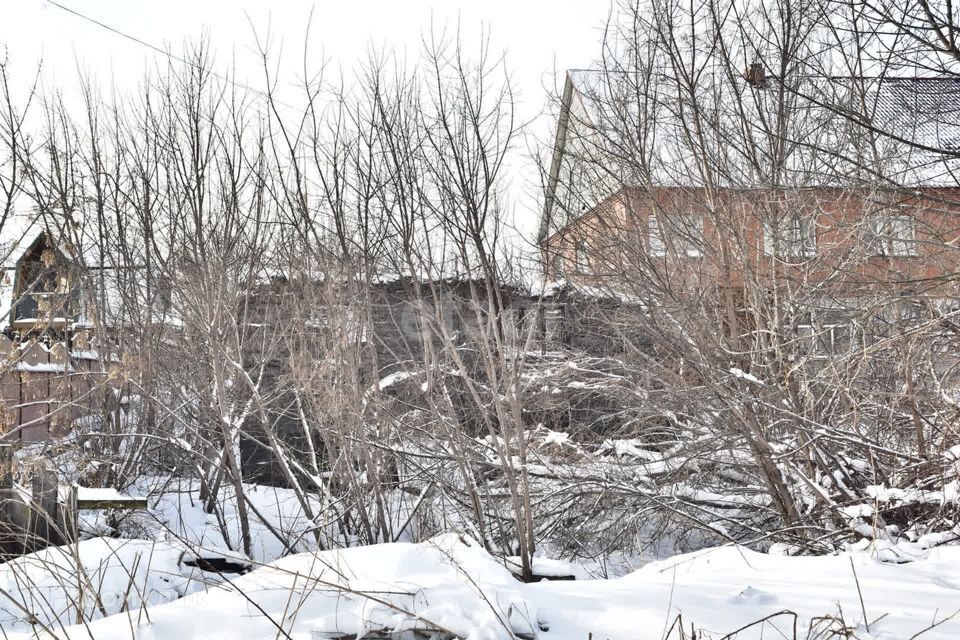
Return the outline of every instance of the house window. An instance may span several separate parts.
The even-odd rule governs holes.
[[[702,256],[703,230],[703,216],[691,213],[677,215],[650,215],[648,219],[648,248],[650,255],[658,257],[666,256],[668,244],[675,251],[677,256],[698,257]]]
[[[786,217],[776,221],[764,223],[764,254],[783,258],[803,259],[814,256],[816,252],[816,226],[814,218],[794,215]]]
[[[56,252],[38,241],[20,260],[17,269],[15,285],[13,320],[37,322],[41,320],[62,319],[72,315],[73,298],[76,292],[71,290],[66,272],[58,262]]]
[[[586,274],[590,273],[590,264],[588,248],[585,241],[580,240],[576,242],[575,249],[575,265],[577,273]]]
[[[816,321],[808,315],[796,326],[796,332],[802,351],[807,354],[814,357],[824,357],[835,354],[849,353],[854,344],[854,339],[858,334],[855,326],[849,322],[837,320],[831,320]]]
[[[551,265],[552,277],[555,279],[559,279],[563,277],[564,273],[564,259],[562,255],[558,253],[553,256],[551,260]]]
[[[900,321],[910,326],[916,326],[929,319],[928,309],[923,302],[914,298],[905,298],[897,301],[897,316]],[[904,295],[912,296],[914,292],[908,292]]]
[[[21,274],[23,292],[41,293],[56,293],[62,290],[62,286],[64,278],[60,277],[55,268],[43,261],[37,260],[32,260],[23,264]]]
[[[874,219],[873,224],[874,250],[877,255],[893,257],[916,256],[915,219],[909,215],[902,214],[893,216],[884,216]]]
[[[823,325],[818,335],[817,348],[817,352],[825,354],[836,354],[848,352],[850,351],[853,332],[851,325],[846,323],[841,323],[837,324],[827,324]]]
[[[566,305],[562,304],[550,304],[545,306],[543,315],[545,340],[549,343],[566,343],[565,327]]]
[[[660,229],[660,225],[656,215],[650,215],[648,219],[649,224],[648,235],[648,249],[651,256],[661,257],[666,255],[666,247],[663,235]]]

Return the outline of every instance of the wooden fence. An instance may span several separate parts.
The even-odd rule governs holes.
[[[0,414],[0,433],[8,434],[15,431],[20,442],[25,443],[45,441],[53,434],[65,431],[74,420],[95,410],[101,402],[98,390],[102,385],[105,374],[95,351],[68,350],[64,344],[47,345],[35,341],[17,344],[0,335],[0,397],[3,405]]]

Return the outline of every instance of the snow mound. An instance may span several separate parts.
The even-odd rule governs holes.
[[[685,632],[695,627],[698,639],[717,639],[741,628],[736,640],[793,636],[794,623],[800,637],[831,638],[830,632],[846,629],[862,639],[909,638],[922,631],[923,640],[951,640],[960,636],[960,619],[952,617],[960,606],[960,546],[929,549],[925,556],[907,564],[888,564],[870,550],[820,557],[769,555],[734,546],[707,550],[653,563],[619,579],[521,583],[479,544],[466,537],[448,534],[420,544],[398,543],[293,555],[223,584],[147,610],[148,616],[124,612],[84,625],[49,628],[53,636],[104,640],[135,637],[167,640],[286,637],[300,639],[344,637],[370,637],[487,640],[582,640],[587,637],[630,640],[679,638],[674,625],[681,616]]]
[[[184,550],[159,542],[97,538],[72,545],[50,548],[18,558],[0,566],[0,629],[7,633],[41,628],[61,621],[69,624],[80,619],[89,620],[173,601],[183,596],[189,589],[192,580],[179,569]]]

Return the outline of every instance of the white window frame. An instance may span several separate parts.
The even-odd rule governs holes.
[[[818,346],[826,344],[827,350],[821,350],[824,356],[835,355],[849,351],[853,340],[855,329],[854,325],[849,322],[835,322],[822,325],[822,328],[818,335]],[[841,348],[837,348],[839,343]]]
[[[857,325],[852,322],[835,321],[831,322],[818,323],[812,316],[809,321],[797,324],[796,331],[798,339],[806,342],[809,348],[808,357],[822,359],[844,353],[849,350],[857,333]],[[846,336],[838,337],[842,332]],[[843,349],[837,348],[840,343]]]
[[[662,233],[657,215],[652,213],[648,218],[648,250],[651,256],[658,257],[664,257],[666,254],[666,246],[664,237]]]
[[[776,226],[770,222],[764,222],[763,229],[764,254],[781,258],[800,259],[806,259],[814,257],[817,252],[817,226],[815,217],[792,215],[779,220]]]
[[[551,266],[553,273],[553,279],[560,279],[564,277],[565,273],[565,259],[561,252],[556,252],[551,259]]]
[[[702,249],[695,245],[699,242],[702,246],[704,234],[704,225],[703,216],[692,211],[682,214],[664,216],[671,233],[671,240],[679,255],[692,258],[702,257]],[[660,225],[660,216],[652,212],[648,218],[648,249],[651,256],[664,258],[667,254],[667,242]],[[697,237],[691,238],[691,232]]]
[[[800,322],[796,326],[797,339],[802,342],[808,342],[811,347],[816,344],[816,327],[811,321]]]
[[[889,257],[914,257],[919,255],[916,244],[916,219],[912,215],[902,212],[895,215],[879,215],[874,218],[872,224],[874,254]]]
[[[576,240],[574,247],[575,269],[578,274],[590,274],[591,272],[589,252],[587,244],[585,240]]]

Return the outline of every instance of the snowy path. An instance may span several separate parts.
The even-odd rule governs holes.
[[[291,556],[234,580],[233,586],[213,587],[169,603],[117,613],[90,623],[66,628],[53,624],[45,629],[57,637],[109,639],[134,637],[155,640],[186,640],[190,638],[290,638],[310,640],[389,629],[443,629],[456,636],[478,640],[522,637],[544,640],[629,639],[661,638],[680,612],[687,632],[691,624],[717,638],[764,616],[787,609],[798,613],[798,638],[806,638],[811,618],[842,612],[847,625],[856,628],[856,638],[876,640],[906,639],[960,609],[960,547],[942,547],[925,552],[926,558],[900,565],[881,563],[866,552],[829,557],[799,558],[765,555],[737,548],[714,549],[654,563],[620,579],[521,584],[479,547],[450,535],[422,544],[396,544]],[[793,616],[781,616],[764,625],[753,627],[736,638],[793,638]],[[919,636],[924,639],[960,639],[960,615]],[[850,558],[860,582],[871,633],[862,626],[861,606]],[[37,625],[37,637],[50,637]],[[105,584],[104,593],[121,587]]]

